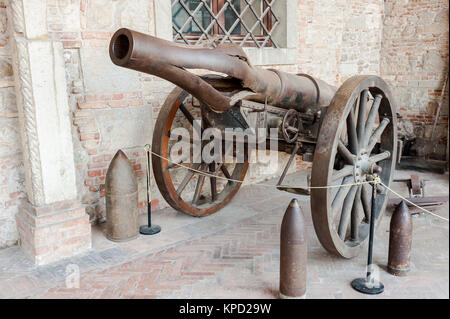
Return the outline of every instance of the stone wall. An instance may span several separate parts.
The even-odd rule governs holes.
[[[383,0],[360,1],[340,0],[299,0],[297,29],[299,38],[298,49],[298,69],[303,72],[312,74],[336,86],[340,85],[349,77],[356,74],[380,74],[380,55],[382,28],[383,6]]]
[[[401,116],[399,123],[400,133],[410,137],[430,137],[431,130],[446,73],[448,73],[449,2],[445,0],[386,0],[383,34],[383,41],[381,65],[381,76],[388,81],[392,88],[397,101],[398,111]],[[448,105],[442,109],[435,137],[445,143],[447,133]]]
[[[68,95],[73,124],[72,130],[77,177],[78,194],[93,222],[104,217],[104,179],[109,162],[118,148],[124,149],[133,163],[140,185],[140,206],[145,202],[145,159],[142,146],[151,142],[153,125],[162,104],[173,85],[161,79],[116,67],[110,61],[108,53],[109,40],[113,32],[120,27],[127,27],[155,35],[154,0],[47,0],[47,29],[52,40],[63,43]],[[412,12],[405,4],[393,6],[394,1],[386,1],[386,19],[383,27],[384,5],[383,0],[299,0],[296,20],[298,42],[297,65],[263,66],[282,69],[283,71],[308,73],[337,86],[354,74],[383,74],[400,93],[409,88],[408,73],[394,73],[386,66],[391,56],[397,57],[389,63],[409,65],[407,50],[400,54],[396,47],[398,31],[387,32],[401,28],[395,20],[410,21],[403,16]],[[0,0],[0,246],[14,244],[17,238],[13,216],[17,210],[16,199],[24,196],[23,174],[18,127],[7,37],[5,9],[6,4]],[[287,154],[279,154],[281,160],[276,167],[265,165],[251,165],[247,178],[252,181],[259,181],[279,174],[288,158]],[[415,54],[422,57],[427,43],[445,60],[445,51],[448,47],[448,39],[443,36],[435,38],[432,26],[420,28],[417,32],[432,34],[432,42],[423,42]],[[438,70],[436,54],[429,53],[425,68],[433,68],[435,78],[424,78],[419,81],[440,80],[446,61]],[[153,182],[153,195],[155,208],[167,207]],[[442,28],[440,21],[446,17],[436,8],[438,4],[435,0],[432,6],[436,12],[431,19]],[[401,107],[424,110],[428,101],[421,100],[413,105],[404,102]],[[298,157],[294,169],[302,169],[310,165]],[[437,96],[439,87],[436,82],[429,92],[430,97]],[[382,36],[387,39],[387,46],[382,47]],[[449,7],[441,1],[441,7]],[[411,20],[413,26],[417,20]]]
[[[10,49],[8,43],[8,36],[6,10],[6,6],[4,2],[0,1],[0,248],[12,245],[17,243],[18,237],[16,222],[14,217],[18,210],[19,199],[25,196],[23,163],[19,125],[18,114],[15,98],[13,73]]]

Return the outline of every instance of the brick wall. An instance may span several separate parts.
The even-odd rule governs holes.
[[[297,29],[299,38],[298,45],[298,69],[303,72],[311,74],[337,86],[341,85],[346,79],[355,74],[379,74],[383,5],[383,0],[359,1],[337,0],[299,0]]]
[[[18,113],[15,100],[14,84],[10,53],[8,43],[7,21],[6,14],[6,7],[4,2],[0,0],[0,248],[12,245],[17,243],[18,237],[16,222],[14,217],[18,210],[19,198],[24,197],[24,181],[23,162],[21,150],[21,143],[18,118]]]
[[[125,150],[133,164],[139,181],[141,206],[145,200],[145,157],[141,146],[151,142],[153,122],[156,118],[162,104],[173,85],[161,79],[116,67],[110,61],[108,53],[109,40],[113,32],[120,27],[127,27],[155,35],[153,0],[75,0],[67,1],[47,0],[48,29],[52,40],[63,42],[69,100],[73,122],[73,136],[77,177],[78,192],[92,220],[101,219],[104,212],[104,179],[109,162],[118,148]],[[386,1],[386,15],[383,0],[298,0],[297,24],[298,36],[298,64],[290,66],[267,66],[290,72],[302,72],[311,74],[337,86],[354,74],[383,74],[395,88],[397,94],[409,89],[409,81],[441,80],[443,67],[440,63],[441,70],[435,65],[436,55],[431,52],[426,64],[436,70],[422,78],[407,79],[410,74],[398,69],[394,72],[387,64],[409,65],[408,48],[412,48],[417,57],[424,55],[427,43],[444,59],[449,40],[443,35],[436,37],[432,27],[424,27],[416,31],[431,37],[432,42],[408,42],[404,45],[398,34],[407,24],[414,25],[418,20],[409,20],[405,16],[410,15],[420,6],[427,6],[403,1]],[[5,18],[5,3],[0,0],[0,215],[0,245],[13,244],[17,236],[13,216],[17,210],[16,198],[24,196],[19,131],[10,71]],[[258,181],[280,174],[288,155],[280,154],[280,164],[276,167],[261,165],[251,165],[248,175],[249,180]],[[443,19],[442,8],[448,8],[444,1],[433,1],[430,10],[421,10],[433,12],[432,21]],[[406,110],[426,109],[427,100],[423,99],[414,103],[401,103]],[[153,182],[154,205],[160,208],[167,206]],[[426,97],[435,97],[440,87],[436,84],[432,87],[426,87]],[[302,169],[310,165],[298,157],[294,169]],[[387,44],[382,49],[382,37],[386,38]],[[401,43],[403,52],[396,50]],[[7,138],[2,138],[5,130]],[[416,51],[414,45],[421,47]]]
[[[449,4],[447,0],[385,0],[385,13],[383,33],[383,43],[381,65],[381,74],[390,84],[397,101],[398,111],[401,116],[399,123],[400,133],[408,136],[429,137],[436,112],[437,102],[439,100],[446,71],[448,74],[448,41],[449,31],[448,24]],[[443,108],[436,133],[443,143],[446,138],[448,115],[448,106]]]

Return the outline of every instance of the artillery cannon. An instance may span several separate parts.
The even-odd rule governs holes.
[[[200,121],[199,131],[212,127],[222,130],[229,128],[249,129],[256,134],[259,129],[277,128],[279,150],[292,154],[278,182],[279,189],[310,196],[313,223],[320,242],[329,251],[345,258],[350,258],[358,255],[369,234],[370,201],[371,187],[379,187],[376,205],[376,225],[379,222],[387,202],[387,192],[377,185],[359,184],[377,173],[384,184],[390,186],[394,169],[397,143],[395,106],[388,86],[380,77],[371,75],[352,76],[338,89],[307,74],[292,74],[270,69],[253,67],[241,47],[230,44],[220,45],[216,48],[194,47],[174,43],[127,29],[120,29],[112,37],[109,50],[112,61],[116,65],[153,75],[168,80],[177,86],[169,95],[161,108],[154,129],[152,147],[152,165],[156,182],[163,197],[175,209],[194,216],[205,216],[216,212],[227,204],[237,192],[246,174],[248,167],[248,151],[246,147],[243,162],[227,161],[224,154],[224,161],[184,163],[192,170],[185,170],[184,176],[180,178],[181,167],[168,160],[176,141],[170,138],[172,132],[181,127],[195,130],[195,121]],[[310,188],[280,187],[293,158],[298,154],[306,161],[313,161]],[[196,75],[187,69],[201,69],[211,71],[222,75]],[[185,195],[190,185],[193,190],[192,198]],[[345,185],[357,183],[351,186],[319,188],[330,185]],[[190,149],[195,141],[189,139]],[[185,158],[178,163],[190,162]],[[207,176],[197,172],[208,172]],[[208,177],[210,184],[204,183]],[[231,180],[225,181],[220,176]],[[201,147],[207,146],[202,142]]]

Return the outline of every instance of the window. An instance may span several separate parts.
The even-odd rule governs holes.
[[[218,43],[234,43],[244,47],[249,47],[264,48],[269,47],[276,48],[280,47],[273,35],[280,23],[280,20],[272,9],[278,0],[172,0],[172,17],[173,41],[194,45],[209,40],[214,47]]]
[[[153,0],[154,6],[154,25],[155,35],[166,40],[192,44],[200,43],[204,41],[215,43],[227,43],[231,42],[242,46],[249,59],[253,65],[293,65],[297,63],[297,57],[298,45],[297,36],[298,20],[306,18],[298,11],[298,0]]]

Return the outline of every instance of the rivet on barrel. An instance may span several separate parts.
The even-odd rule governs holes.
[[[397,276],[406,276],[410,269],[410,261],[412,237],[412,232],[413,226],[412,219],[407,206],[403,200],[396,208],[391,218],[390,227],[389,245],[388,266],[388,272]]]
[[[303,215],[300,208],[297,200],[293,199],[290,203],[284,215],[281,226],[280,247],[280,298],[285,299],[301,299],[306,297],[307,250],[307,241]]]
[[[137,180],[133,168],[124,152],[119,150],[115,155],[110,164],[107,173],[105,182],[106,212],[107,226],[106,237],[113,241],[125,241],[133,239],[138,236],[138,191]]]

